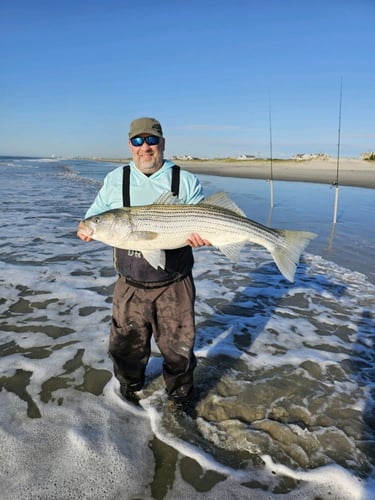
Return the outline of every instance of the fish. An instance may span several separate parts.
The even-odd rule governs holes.
[[[268,250],[282,275],[290,282],[294,282],[295,272],[302,253],[316,234],[311,232],[271,228],[250,219],[245,214],[225,192],[215,193],[197,204],[185,204],[170,192],[164,192],[153,204],[112,209],[85,219],[80,223],[80,231],[90,238],[117,248],[139,251],[152,267],[164,269],[166,261],[165,250],[180,248],[187,245],[187,241],[191,234],[196,233],[216,247],[234,263],[238,262],[242,248],[247,243],[254,243],[264,247]]]

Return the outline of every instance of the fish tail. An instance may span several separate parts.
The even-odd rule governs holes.
[[[284,237],[280,243],[278,244],[270,251],[273,258],[280,271],[287,280],[293,283],[297,265],[301,255],[312,239],[314,239],[317,235],[311,232],[283,230],[279,230],[279,233]]]

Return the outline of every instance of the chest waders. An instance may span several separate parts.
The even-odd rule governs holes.
[[[194,312],[195,288],[191,272],[193,262],[192,249],[187,246],[180,249],[168,251],[170,262],[180,266],[180,278],[169,283],[160,282],[153,286],[149,283],[135,282],[125,275],[116,282],[113,298],[113,312],[109,348],[109,352],[112,359],[115,375],[120,382],[120,390],[123,396],[131,400],[138,399],[133,393],[143,388],[146,367],[150,354],[150,340],[152,333],[163,356],[163,375],[168,395],[179,406],[185,406],[190,398],[193,390],[193,372],[196,365],[196,359],[193,351],[195,336],[195,318]],[[123,181],[122,190],[124,207],[130,207],[130,165],[123,167]],[[171,192],[178,197],[180,184],[180,167],[175,164],[172,169]],[[116,249],[115,253],[122,252],[124,267],[140,259],[125,257],[125,251]],[[150,307],[150,303],[157,303],[157,313]],[[129,286],[134,287],[129,296]],[[147,292],[148,302],[143,301]],[[164,299],[160,301],[161,289]],[[184,271],[182,263],[187,267]]]

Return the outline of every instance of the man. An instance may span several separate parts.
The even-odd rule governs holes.
[[[164,270],[160,268],[156,270],[136,251],[115,249],[115,266],[119,276],[114,288],[109,350],[113,363],[115,375],[120,383],[120,392],[126,399],[137,402],[144,383],[146,367],[150,356],[150,342],[153,335],[163,357],[163,374],[168,395],[179,408],[184,408],[191,398],[193,389],[193,373],[196,363],[193,350],[195,337],[195,316],[194,312],[195,290],[192,274],[193,260],[192,248],[211,244],[196,234],[192,234],[184,248],[166,251],[166,265]],[[152,204],[163,192],[171,191],[174,164],[164,159],[165,140],[160,123],[156,119],[144,117],[131,122],[129,134],[129,145],[132,157],[129,167],[119,167],[108,174],[92,205],[86,213],[87,217],[128,204],[132,206]],[[193,174],[181,169],[179,173],[179,197],[183,203],[196,204],[204,198],[202,186]],[[81,232],[82,227],[78,226],[77,236],[87,242],[92,240]]]

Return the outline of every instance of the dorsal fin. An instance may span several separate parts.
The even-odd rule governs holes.
[[[200,203],[219,207],[232,211],[241,216],[247,217],[246,215],[228,196],[225,192],[219,192],[210,196]]]
[[[181,200],[171,192],[164,192],[155,200],[153,204],[162,205],[169,205],[182,204]]]
[[[201,204],[205,204],[222,208],[229,210],[241,216],[246,217],[246,215],[228,196],[225,192],[219,192],[212,195],[200,202]],[[171,205],[182,204],[182,201],[171,192],[164,192],[155,200],[154,204],[161,205]]]

